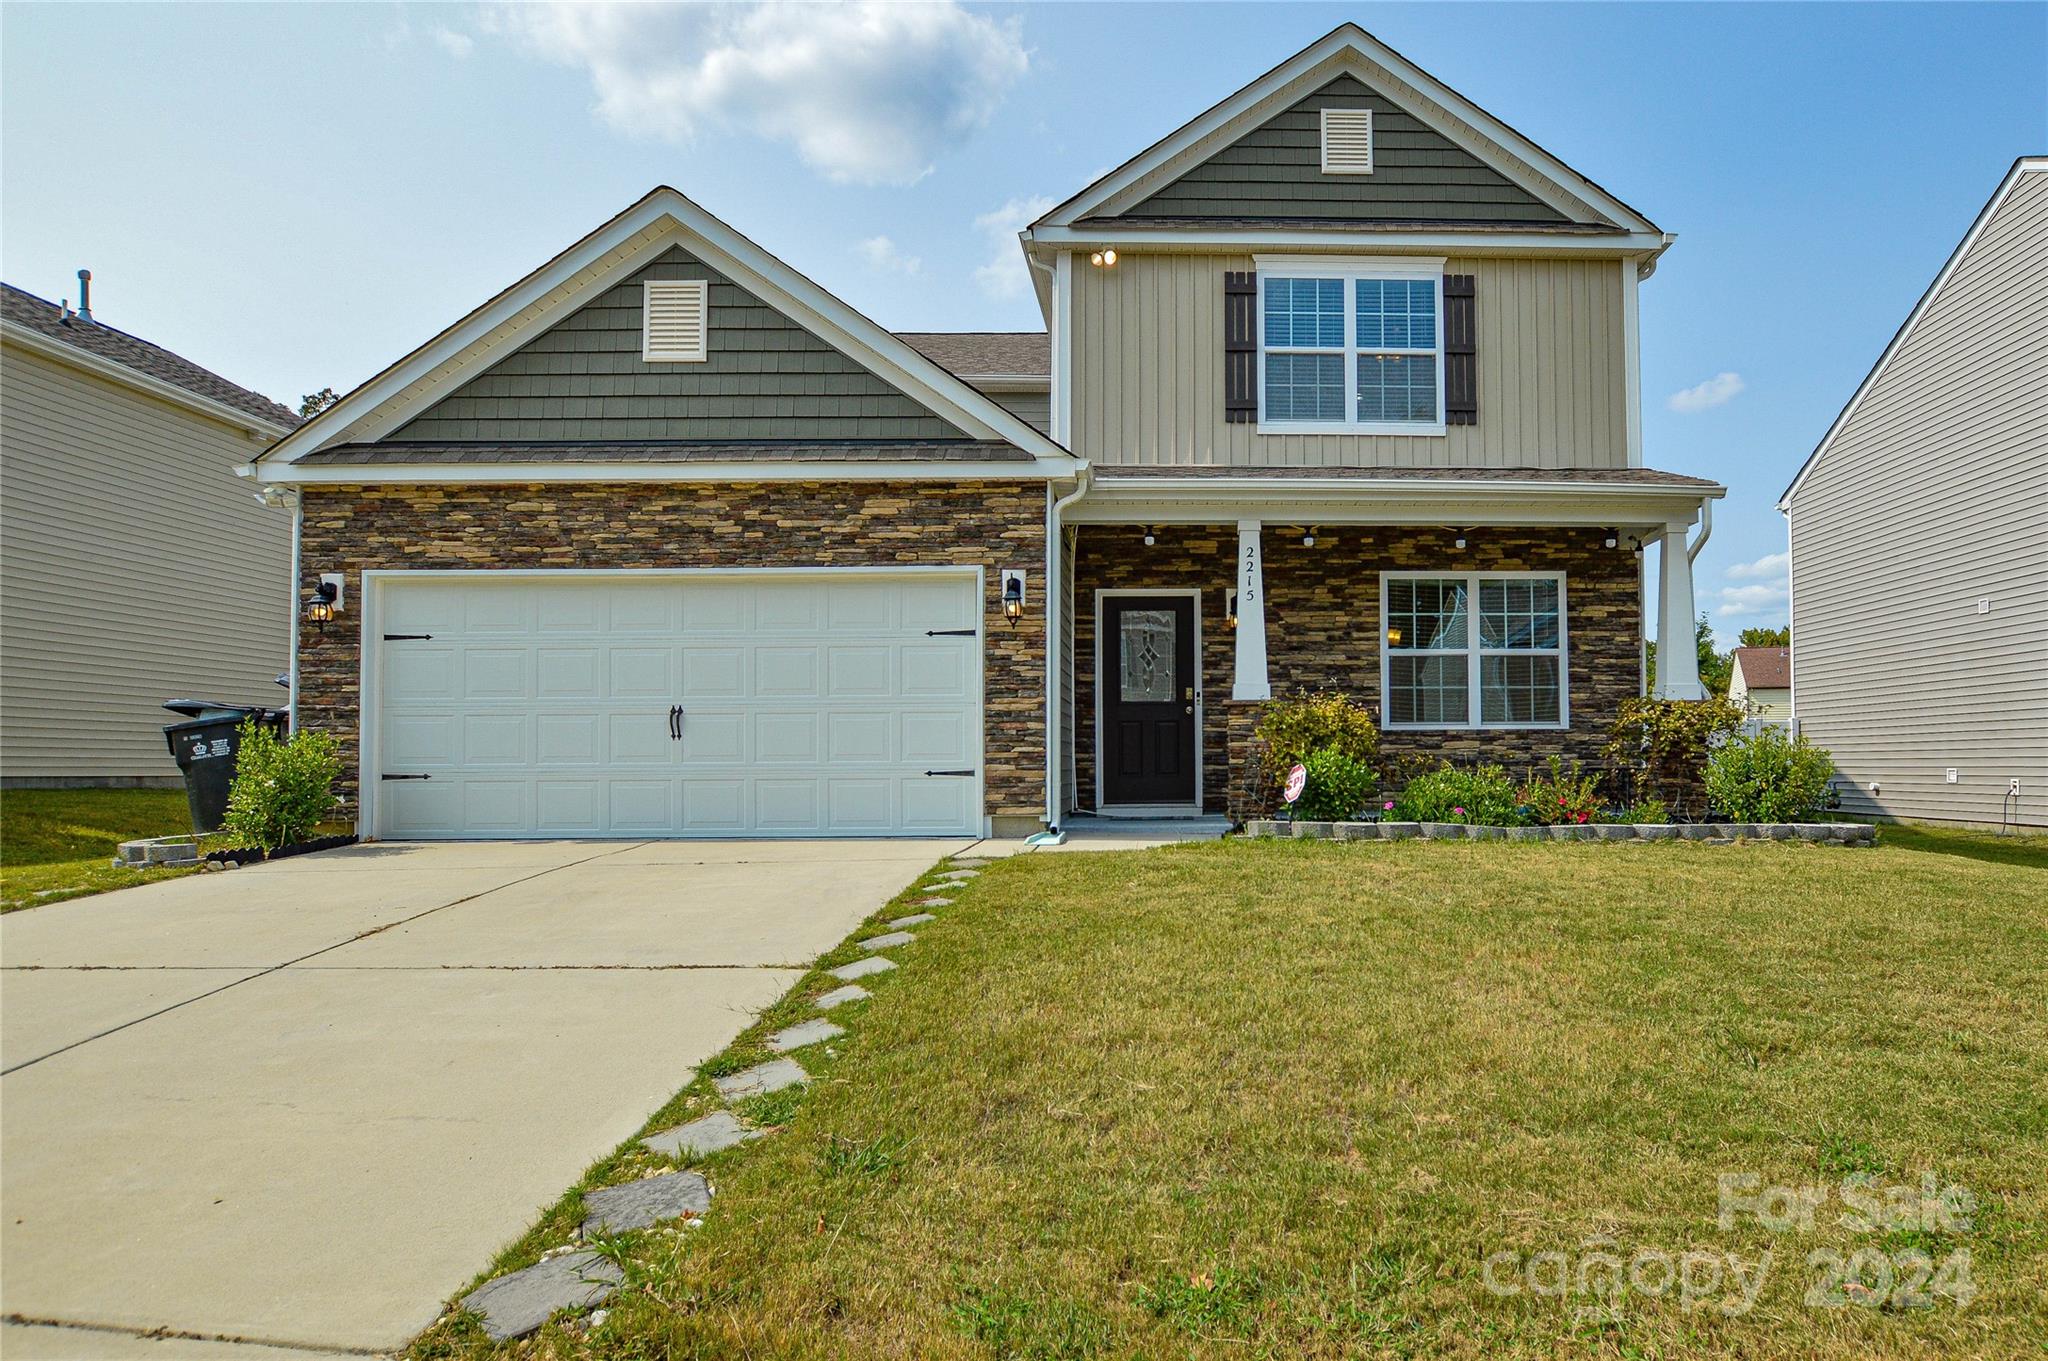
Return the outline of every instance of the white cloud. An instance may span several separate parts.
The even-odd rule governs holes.
[[[1789,555],[1783,551],[1765,555],[1751,562],[1733,564],[1725,570],[1725,575],[1732,580],[1748,580],[1764,578],[1784,578],[1789,568]]]
[[[1017,236],[1024,227],[1055,206],[1055,200],[1044,196],[1011,199],[1000,207],[975,219],[975,228],[987,241],[990,252],[987,262],[975,268],[974,277],[979,287],[990,297],[1007,300],[1023,296],[1030,287],[1029,271]]]
[[[465,59],[471,55],[475,46],[475,39],[470,35],[443,27],[437,27],[433,33],[434,42],[448,55],[458,60]]]
[[[1723,586],[1717,592],[1715,611],[1722,618],[1730,620],[1755,617],[1784,618],[1789,601],[1789,555],[1779,552],[1764,555],[1752,561],[1733,564],[1725,569],[1725,576],[1730,580],[1744,584]]]
[[[1699,412],[1725,404],[1745,389],[1745,384],[1739,373],[1724,371],[1699,384],[1672,394],[1666,403],[1672,411],[1687,414]]]
[[[692,5],[547,3],[503,5],[487,13],[486,25],[549,60],[584,70],[593,82],[598,117],[621,133],[687,143],[707,131],[739,130],[792,144],[804,161],[834,181],[903,185],[924,177],[938,154],[985,125],[1030,64],[1019,21],[971,13],[954,3],[898,4],[881,0],[856,0],[832,7],[797,4]]]
[[[873,270],[879,272],[912,275],[920,273],[922,258],[904,254],[888,235],[878,235],[858,242],[857,250]]]

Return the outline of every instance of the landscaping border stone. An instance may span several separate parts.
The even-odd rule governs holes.
[[[1766,823],[1613,824],[1601,823],[1498,827],[1454,823],[1289,821],[1261,819],[1245,823],[1245,835],[1251,837],[1345,840],[1397,840],[1418,837],[1435,840],[1590,840],[1624,842],[1680,839],[1713,844],[1730,844],[1743,840],[1801,841],[1815,844],[1870,845],[1876,841],[1876,826],[1865,823]]]

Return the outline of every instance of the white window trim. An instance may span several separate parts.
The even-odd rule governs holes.
[[[1301,434],[1444,436],[1447,432],[1444,379],[1443,257],[1295,257],[1255,255],[1258,284],[1255,321],[1258,339],[1257,362],[1258,433],[1264,435]],[[1357,360],[1355,291],[1350,282],[1359,279],[1424,279],[1432,281],[1436,311],[1436,342],[1432,350],[1419,347],[1376,349],[1374,353],[1435,354],[1437,414],[1434,422],[1281,421],[1267,417],[1265,291],[1269,277],[1300,278],[1334,278],[1346,281],[1344,304],[1344,398],[1347,410],[1356,411]],[[1275,347],[1273,353],[1331,353],[1326,347]]]
[[[1461,731],[1562,730],[1570,727],[1569,616],[1567,573],[1550,571],[1446,571],[1406,570],[1381,572],[1379,604],[1379,634],[1382,730],[1411,731]],[[1467,644],[1461,648],[1393,649],[1387,643],[1389,583],[1395,580],[1462,580],[1467,588]],[[1556,648],[1496,648],[1482,646],[1478,616],[1481,579],[1554,580],[1558,591],[1558,639]],[[1463,656],[1468,658],[1468,721],[1464,723],[1397,723],[1391,720],[1391,657],[1396,651],[1406,656]],[[1482,658],[1488,656],[1554,656],[1559,660],[1559,717],[1555,723],[1490,723],[1482,721]]]
[[[651,363],[701,363],[708,361],[709,309],[707,280],[643,280],[642,360]],[[671,290],[685,294],[694,293],[699,325],[694,348],[656,351],[652,334],[655,295],[658,290]]]
[[[1373,173],[1376,159],[1376,132],[1372,109],[1334,108],[1326,107],[1320,111],[1319,129],[1320,135],[1321,172],[1328,175],[1369,175]],[[1332,113],[1347,115],[1362,114],[1364,118],[1366,142],[1366,157],[1362,167],[1333,167],[1329,157],[1329,130]]]

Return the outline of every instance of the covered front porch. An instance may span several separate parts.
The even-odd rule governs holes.
[[[1690,564],[1710,526],[1705,509],[1721,489],[1696,479],[1629,469],[1596,480],[1581,469],[1546,477],[1425,470],[1216,470],[1109,468],[1059,508],[1055,597],[1059,638],[1048,721],[1057,765],[1058,816],[1245,815],[1260,796],[1250,740],[1263,701],[1326,691],[1344,692],[1373,709],[1386,754],[1527,763],[1554,754],[1593,762],[1622,702],[1643,693],[1645,620],[1680,645],[1660,650],[1659,695],[1698,698]],[[1649,557],[1659,559],[1658,599],[1645,599]]]

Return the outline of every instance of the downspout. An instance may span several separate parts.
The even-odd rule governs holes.
[[[1701,499],[1701,531],[1697,539],[1687,548],[1687,564],[1693,563],[1710,538],[1713,530],[1712,503],[1711,499]]]
[[[1062,844],[1066,837],[1060,829],[1063,766],[1061,761],[1062,613],[1064,586],[1061,564],[1063,543],[1062,516],[1065,509],[1084,497],[1090,488],[1093,470],[1085,462],[1077,469],[1075,490],[1063,497],[1049,500],[1046,521],[1047,564],[1046,579],[1047,657],[1046,710],[1046,831],[1026,839],[1030,845]]]
[[[288,669],[288,734],[295,737],[299,730],[298,710],[300,687],[300,593],[303,510],[301,493],[295,488],[287,492],[291,502],[292,519],[290,580],[289,584],[290,638]]]

